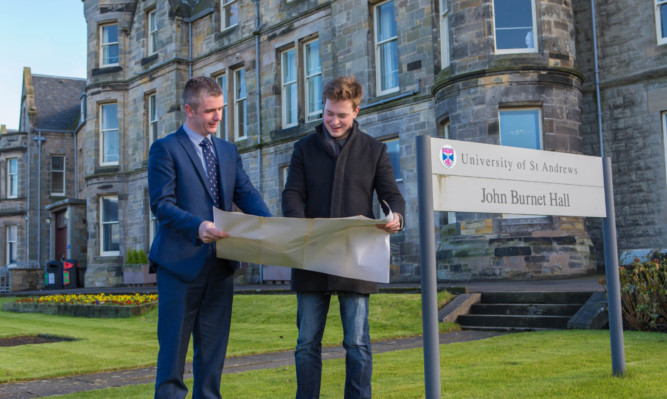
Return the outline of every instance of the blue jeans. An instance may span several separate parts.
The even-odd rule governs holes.
[[[297,399],[308,399],[319,398],[320,391],[322,367],[321,352],[321,342],[325,327],[331,296],[325,293],[311,292],[299,292],[297,296],[298,305],[297,310],[297,325],[299,332],[295,354],[295,358],[297,377]],[[368,320],[369,294],[339,293],[338,297],[344,334],[343,345],[346,351],[346,364],[345,399],[362,398],[371,398],[372,356]]]

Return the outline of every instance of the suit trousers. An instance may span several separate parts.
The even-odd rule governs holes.
[[[185,361],[191,334],[194,348],[193,365],[194,384],[192,398],[221,398],[220,391],[221,376],[227,349],[233,301],[233,269],[227,267],[225,260],[215,258],[214,245],[210,245],[212,250],[205,262],[201,272],[193,281],[187,282],[181,280],[164,268],[158,266],[158,333],[159,348],[155,392],[155,398],[185,398],[188,390],[183,381]]]

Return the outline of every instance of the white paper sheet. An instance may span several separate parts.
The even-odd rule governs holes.
[[[229,234],[228,238],[216,241],[217,257],[222,258],[266,265],[284,266],[314,271],[351,278],[383,283],[389,283],[389,264],[390,256],[389,235],[385,230],[377,228],[375,224],[386,224],[394,218],[391,212],[383,219],[374,220],[362,216],[343,218],[324,218],[314,219],[304,218],[262,217],[234,212],[227,212],[214,208],[214,221],[216,228]]]

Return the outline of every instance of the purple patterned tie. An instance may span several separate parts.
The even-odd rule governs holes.
[[[212,195],[216,207],[220,208],[220,197],[218,184],[219,178],[218,179],[219,174],[217,161],[211,149],[212,143],[207,137],[200,144],[207,167],[207,185]]]

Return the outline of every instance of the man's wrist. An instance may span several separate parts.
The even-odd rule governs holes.
[[[401,231],[403,230],[405,226],[404,225],[404,219],[402,215],[398,213],[394,213],[394,215],[397,215],[399,219],[400,224],[399,225],[399,231]]]

